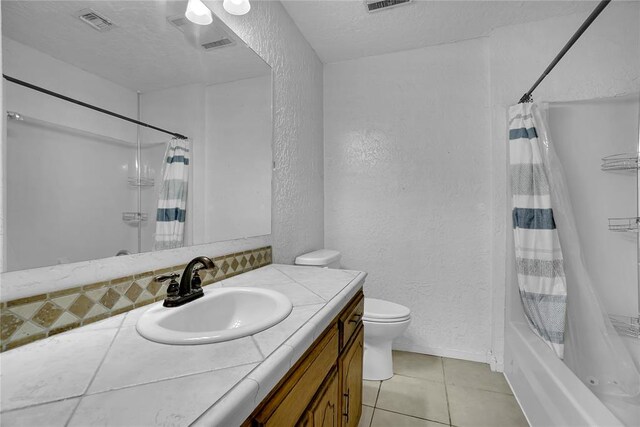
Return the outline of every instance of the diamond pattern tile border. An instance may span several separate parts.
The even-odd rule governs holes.
[[[179,265],[110,280],[5,302],[0,304],[0,351],[4,351],[50,336],[104,319],[164,299],[166,292],[166,284],[162,285],[154,280],[155,276],[171,272],[182,273],[186,265]],[[212,258],[216,267],[201,274],[203,285],[207,285],[272,263],[272,248],[269,246]]]

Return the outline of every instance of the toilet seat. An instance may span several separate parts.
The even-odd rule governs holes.
[[[364,310],[363,321],[378,323],[397,323],[406,321],[410,319],[410,309],[402,305],[382,300],[371,298],[365,298],[364,305]]]

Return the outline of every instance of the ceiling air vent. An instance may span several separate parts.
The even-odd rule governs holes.
[[[185,18],[184,15],[169,16],[167,20],[170,24],[183,33],[188,42],[197,49],[201,50],[210,51],[224,47],[235,45],[235,41],[221,28],[215,25],[211,25],[203,26],[195,24]]]
[[[224,38],[219,40],[202,44],[202,47],[206,50],[208,50],[222,47],[228,45],[232,44],[233,42],[227,38]]]
[[[395,7],[400,5],[407,4],[414,0],[365,0],[365,5],[369,12],[375,12]]]
[[[76,13],[76,16],[81,20],[96,30],[102,32],[107,31],[114,27],[115,25],[111,20],[100,14],[92,9],[88,8],[87,9],[83,9]]]

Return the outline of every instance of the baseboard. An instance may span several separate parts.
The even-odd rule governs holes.
[[[412,352],[437,356],[471,361],[485,363],[489,363],[486,353],[476,353],[464,351],[424,346],[414,344],[404,345],[400,344],[396,345],[392,346],[396,350]]]

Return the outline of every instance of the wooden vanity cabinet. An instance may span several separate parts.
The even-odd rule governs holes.
[[[339,402],[340,397],[339,388],[339,377],[336,369],[334,368],[317,394],[305,412],[298,425],[302,427],[337,427],[339,422],[340,413]]]
[[[244,423],[242,427],[284,427],[293,426],[316,427],[348,427],[357,426],[361,414],[362,394],[363,340],[364,339],[362,319],[364,295],[360,290],[312,345]]]
[[[341,413],[343,418],[341,425],[345,427],[354,427],[358,425],[361,414],[362,407],[363,367],[363,347],[364,331],[361,325],[353,342],[346,349],[340,357],[339,362],[339,370],[341,374],[341,380],[342,402]]]

